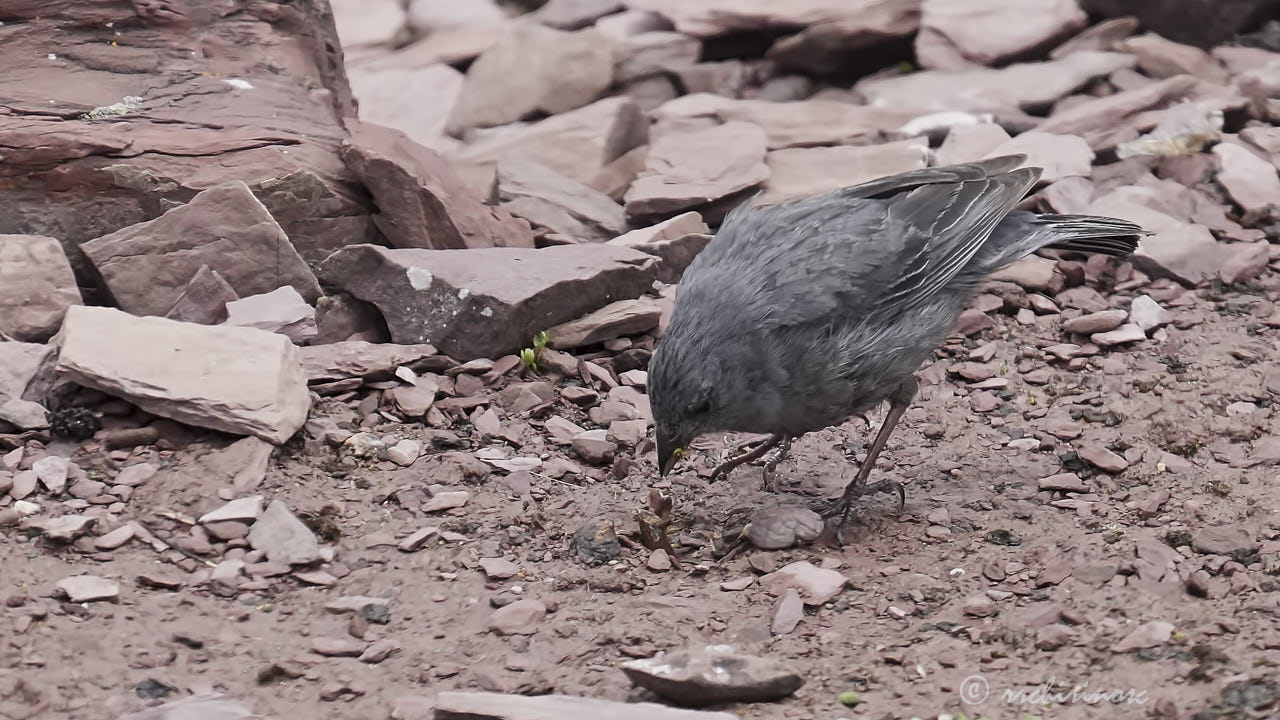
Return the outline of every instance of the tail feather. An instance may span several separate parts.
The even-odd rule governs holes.
[[[1147,234],[1140,226],[1128,221],[1107,217],[1076,215],[1037,215],[1031,212],[1017,211],[1006,216],[970,266],[981,272],[994,272],[1044,248],[1126,257],[1136,250],[1140,237]]]
[[[1128,256],[1135,251],[1141,236],[1149,234],[1136,224],[1125,220],[1097,216],[1048,214],[1039,216],[1037,220],[1042,226],[1041,232],[1050,236],[1042,247],[1062,250],[1102,254],[1120,257]]]

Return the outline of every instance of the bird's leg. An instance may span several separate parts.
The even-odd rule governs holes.
[[[775,488],[775,471],[778,464],[787,457],[790,451],[793,438],[790,436],[782,436],[779,446],[770,455],[764,465],[762,489],[768,492],[772,492]]]
[[[913,377],[908,377],[889,398],[890,406],[885,419],[875,437],[869,450],[854,479],[847,485],[840,498],[823,513],[824,518],[840,517],[837,527],[837,539],[840,539],[840,531],[847,522],[853,499],[863,496],[883,492],[896,492],[899,497],[899,511],[905,503],[905,492],[901,484],[890,480],[885,480],[869,485],[867,480],[890,436],[913,399],[919,386]]]
[[[757,459],[763,456],[784,440],[782,435],[773,435],[759,444],[756,448],[744,454],[731,458],[715,468],[709,477],[708,482],[714,482],[725,477],[734,469],[746,463]]]

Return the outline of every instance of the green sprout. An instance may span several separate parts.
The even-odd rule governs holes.
[[[520,351],[519,357],[524,367],[531,371],[536,373],[538,371],[537,360],[537,354],[533,348],[525,348]]]
[[[549,333],[545,330],[537,333],[532,340],[532,347],[528,347],[521,350],[519,354],[520,359],[525,368],[535,373],[538,373],[538,358],[543,350],[549,342],[550,338]]]

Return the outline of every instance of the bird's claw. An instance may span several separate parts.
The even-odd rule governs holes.
[[[835,541],[839,545],[844,545],[843,532],[849,521],[854,499],[881,493],[897,493],[899,502],[896,511],[900,514],[905,504],[905,489],[902,484],[892,480],[882,480],[875,483],[862,485],[856,483],[847,488],[841,497],[819,513],[826,520],[832,520],[838,518],[834,524]]]
[[[791,438],[784,438],[777,448],[772,452],[766,461],[763,468],[763,475],[762,490],[766,492],[774,492],[776,488],[776,469],[779,463],[787,457],[789,453],[791,445]]]

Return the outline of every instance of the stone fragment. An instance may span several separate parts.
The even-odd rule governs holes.
[[[1088,335],[1110,331],[1120,327],[1128,317],[1128,313],[1123,310],[1102,310],[1063,321],[1063,330],[1067,332]]]
[[[321,266],[321,274],[331,283],[380,308],[395,342],[408,343],[429,342],[451,357],[461,360],[512,354],[531,343],[530,333],[557,325],[604,306],[609,301],[638,296],[651,287],[658,262],[646,253],[604,244],[557,246],[537,250],[502,248],[460,251],[450,250],[387,249],[369,245],[352,246],[336,253]]]
[[[633,660],[622,663],[618,666],[634,685],[647,689],[667,701],[680,706],[699,707],[732,703],[773,702],[792,694],[802,686],[804,681],[800,674],[781,661],[738,653],[731,646],[714,645],[665,653],[650,658]]]
[[[875,108],[909,108],[919,112],[967,111],[972,112],[1006,111],[1015,108],[1029,111],[1044,108],[1097,79],[1134,64],[1133,56],[1117,53],[1079,52],[1058,60],[1012,64],[1003,68],[977,68],[965,70],[932,70],[885,78],[864,78],[853,89]],[[1057,134],[1077,134],[1070,125],[1056,123],[1056,114],[1036,129]],[[1126,105],[1130,112],[1137,111]]]
[[[1043,168],[1039,182],[1050,183],[1074,176],[1088,177],[1091,173],[1095,153],[1082,138],[1071,135],[1058,135],[1036,131],[1027,131],[996,147],[987,154],[987,158],[1019,154],[1027,156],[1022,166]]]
[[[498,43],[484,51],[469,68],[461,93],[447,126],[449,133],[456,135],[469,128],[497,126],[518,121],[535,114],[553,115],[584,106],[598,98],[613,80],[613,57],[610,45],[603,35],[593,29],[574,32],[564,32],[533,23],[517,23]]]
[[[551,347],[561,350],[569,350],[598,344],[615,338],[643,333],[656,327],[662,311],[655,302],[647,297],[631,300],[622,300],[605,306],[578,319],[548,329]]]
[[[756,512],[751,521],[748,532],[748,536],[753,545],[763,550],[779,550],[791,547],[799,542],[813,541],[823,531],[824,523],[819,514],[807,508],[794,505],[774,505],[762,509]]]
[[[547,614],[547,607],[541,602],[532,598],[524,598],[504,606],[494,611],[489,620],[490,629],[502,635],[531,635],[536,632]]]
[[[760,584],[774,594],[780,594],[787,588],[793,587],[799,590],[806,605],[822,605],[834,598],[847,583],[847,578],[835,570],[820,568],[806,561],[792,563],[776,571],[760,577]]]
[[[240,498],[230,501],[218,508],[200,516],[199,521],[202,524],[233,520],[242,521],[254,521],[262,514],[262,508],[263,496],[259,495]]]
[[[577,182],[590,183],[608,165],[633,149],[645,145],[648,139],[648,120],[634,101],[624,97],[613,97],[598,101],[585,107],[529,124],[518,124],[475,133],[464,146],[447,155],[477,199],[488,198],[498,160],[513,150]]]
[[[510,216],[505,210],[481,204],[466,183],[446,160],[434,151],[415,143],[400,131],[348,119],[351,135],[343,144],[340,151],[343,160],[368,188],[380,210],[374,221],[393,247],[443,249],[506,247],[533,247],[533,235],[526,223]]]
[[[941,145],[936,152],[936,161],[939,166],[979,160],[992,155],[992,151],[1010,140],[1010,135],[998,124],[990,122],[958,125],[951,127]]]
[[[600,241],[612,238],[625,231],[626,221],[623,207],[607,196],[582,183],[562,175],[518,153],[511,153],[500,159],[497,168],[493,200],[513,214],[556,233],[584,241]]]
[[[176,207],[153,220],[132,225],[82,244],[81,248],[103,278],[112,296],[122,309],[134,315],[164,315],[170,311],[203,265],[218,273],[240,297],[270,292],[283,285],[290,285],[309,303],[322,294],[313,275],[273,216],[243,182],[234,182],[199,192],[188,203]]]
[[[933,69],[956,69],[976,64],[986,66],[995,65],[1041,52],[1085,27],[1087,17],[1074,0],[923,0],[920,31],[915,40],[916,56],[922,67]],[[1017,13],[1018,22],[1010,23],[1011,13]]]
[[[300,348],[298,352],[303,366],[303,370],[309,382],[328,382],[349,378],[383,379],[391,375],[397,368],[417,363],[426,358],[436,355],[436,347],[427,344],[403,345],[384,343],[372,343],[361,340],[350,340],[342,342]]]
[[[72,603],[80,603],[107,600],[115,600],[119,594],[119,585],[116,581],[92,575],[78,575],[61,579],[56,585],[57,589],[63,592]]]
[[[302,345],[318,335],[314,306],[309,305],[291,286],[284,286],[271,292],[247,297],[229,302],[225,305],[227,313],[226,326],[250,327],[286,336],[296,344]]]
[[[442,691],[436,697],[433,717],[437,720],[587,720],[593,719],[624,720],[738,720],[738,716],[727,712],[714,712],[679,709],[652,703],[626,703],[600,699],[556,694],[535,696],[511,695],[489,692],[468,692]]]
[[[1247,213],[1259,213],[1271,208],[1280,208],[1280,180],[1276,166],[1238,145],[1224,142],[1214,146],[1213,152],[1220,166],[1216,176],[1217,180],[1239,207]]]
[[[924,137],[868,146],[847,146],[779,149],[769,152],[766,157],[769,174],[765,193],[754,202],[758,205],[774,204],[784,200],[810,196],[852,186],[891,175],[925,167],[928,160],[928,142]]]
[[[1207,527],[1192,534],[1192,548],[1197,552],[1205,554],[1220,555],[1234,558],[1248,553],[1257,547],[1250,534],[1241,528],[1228,526]]]
[[[769,170],[765,163],[766,135],[758,126],[742,122],[729,122],[715,127],[660,136],[651,146],[644,170],[625,194],[627,216],[631,221],[666,216],[696,208],[761,184],[768,178]]]
[[[321,560],[320,548],[315,536],[309,528],[290,511],[283,501],[276,499],[270,503],[251,528],[248,538],[250,545],[256,550],[261,550],[271,562],[293,565],[305,565]]]
[[[861,3],[824,3],[827,10],[839,13],[836,19],[804,23],[800,32],[779,38],[766,55],[786,67],[813,75],[837,75],[873,55],[883,45],[907,38],[920,27],[919,3],[915,0],[892,0],[887,2]]]
[[[359,65],[348,65],[347,74],[353,94],[359,105],[359,120],[403,132],[410,139],[425,147],[439,151],[446,147],[446,125],[463,87],[464,74],[445,63],[390,67]],[[461,8],[473,3],[453,3]]]
[[[154,317],[138,318],[110,308],[78,306],[69,309],[62,330],[62,343],[55,370],[61,378],[120,397],[153,414],[194,425],[242,435],[252,435],[277,444],[287,441],[305,422],[311,401],[295,347],[287,338],[251,328],[209,327]]]
[[[60,243],[54,238],[35,235],[16,235],[0,234],[0,332],[15,340],[26,342],[46,342],[58,329],[69,306],[83,303],[69,262]]]
[[[1111,651],[1118,653],[1128,652],[1132,650],[1156,647],[1169,641],[1174,630],[1174,624],[1163,621],[1150,621],[1140,625],[1111,646]]]
[[[173,304],[163,316],[169,319],[199,324],[210,325],[219,324],[228,318],[227,304],[240,298],[235,291],[218,272],[207,265],[201,265],[185,286]]]

